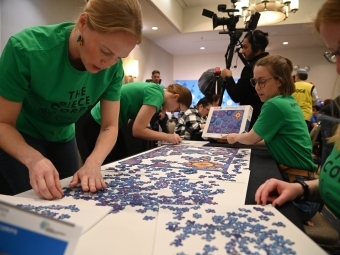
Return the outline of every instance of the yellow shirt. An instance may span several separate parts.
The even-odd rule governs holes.
[[[310,121],[310,120],[312,116],[312,109],[313,103],[312,92],[313,86],[311,83],[304,81],[299,81],[295,83],[296,90],[292,95],[299,105],[303,113],[304,117],[305,120]]]

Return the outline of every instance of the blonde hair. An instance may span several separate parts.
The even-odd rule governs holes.
[[[293,69],[293,65],[291,61],[288,59],[284,57],[277,55],[269,55],[265,57],[260,59],[256,62],[255,66],[265,66],[273,77],[281,82],[281,86],[279,88],[281,96],[282,95],[287,96],[285,95],[290,95],[295,92],[295,85],[292,76]]]
[[[88,15],[87,24],[90,28],[100,33],[111,33],[117,31],[125,31],[137,37],[137,44],[141,43],[142,39],[142,16],[141,7],[138,0],[85,0],[86,4],[84,10]]]
[[[171,84],[166,88],[168,92],[179,95],[177,102],[182,104],[189,108],[192,103],[192,94],[188,88],[179,84]]]
[[[336,24],[340,22],[340,1],[338,0],[327,0],[322,6],[319,10],[316,17],[314,21],[314,26],[317,31],[320,32],[320,27],[321,23],[334,23]]]
[[[340,0],[327,0],[322,6],[319,10],[316,17],[314,21],[314,26],[317,31],[320,32],[320,29],[321,23],[332,23],[336,24],[340,23]],[[340,150],[340,126],[339,124],[333,136],[328,139],[328,143],[332,143],[337,142],[336,150]]]

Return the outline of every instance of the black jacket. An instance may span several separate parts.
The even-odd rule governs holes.
[[[255,64],[257,60],[266,56],[270,54],[266,52],[263,52],[253,58],[243,69],[241,73],[241,77],[236,84],[232,76],[225,79],[225,83],[226,89],[229,95],[233,101],[242,105],[251,105],[253,108],[253,112],[251,122],[249,128],[249,132],[252,127],[256,121],[260,113],[263,104],[260,99],[256,92],[254,87],[251,85],[250,80],[253,76],[253,69]]]
[[[329,116],[337,118],[340,118],[340,112],[339,108],[340,104],[340,96],[339,96],[334,99],[328,104],[324,106],[320,109],[320,113],[322,113]]]

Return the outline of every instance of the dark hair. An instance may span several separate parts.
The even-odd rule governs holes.
[[[202,104],[204,106],[202,107],[207,107],[208,105],[212,105],[213,101],[213,96],[209,93],[208,93],[204,96],[206,97],[201,98],[198,102],[196,106],[197,107]]]
[[[156,74],[156,73],[160,74],[160,71],[156,70],[154,70],[153,72],[152,70],[152,75]]]
[[[321,108],[319,107],[321,106],[315,105],[311,108],[313,108],[313,110],[320,111]]]
[[[268,33],[264,33],[264,32],[260,30],[256,30],[252,32],[251,31],[246,34],[244,38],[247,38],[249,43],[252,45],[252,49],[255,53],[256,50],[253,49],[257,48],[257,52],[259,50],[264,52],[269,43],[267,36],[268,36]]]
[[[212,102],[218,102],[220,98],[220,95],[216,94],[212,94],[211,92],[207,92],[203,95],[205,95],[205,97],[213,99],[212,100]]]
[[[215,93],[212,97],[213,102],[218,102],[220,98],[220,95],[216,94]]]
[[[323,102],[323,106],[327,105],[328,104],[333,100],[331,99],[325,99]]]

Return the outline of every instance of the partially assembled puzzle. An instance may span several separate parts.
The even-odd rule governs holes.
[[[79,187],[72,189],[66,186],[63,189],[65,196],[61,200],[53,201],[45,201],[34,198],[27,199],[7,196],[4,200],[28,210],[33,211],[81,225],[87,230],[106,215],[110,223],[122,230],[126,224],[133,221],[134,226],[129,230],[142,235],[149,242],[142,242],[144,254],[166,254],[302,254],[317,254],[309,251],[319,251],[315,244],[307,237],[294,226],[274,208],[244,205],[250,173],[249,169],[251,149],[243,149],[216,147],[198,147],[183,145],[173,145],[160,147],[102,167],[102,175],[107,185],[106,189],[95,193],[85,192]],[[127,231],[118,231],[112,230],[112,240],[128,240],[132,234]],[[124,246],[119,246],[117,251],[124,253]],[[91,208],[102,208],[102,211],[91,211]]]
[[[171,146],[163,146],[118,162],[104,166],[104,170],[120,170],[128,168],[130,169],[155,172],[154,168],[168,169],[168,171],[179,171],[175,169],[179,169],[189,176],[200,175],[216,175],[217,180],[222,180],[234,182],[248,182],[249,177],[250,149],[225,148],[221,147],[193,147],[181,145],[175,145]]]

